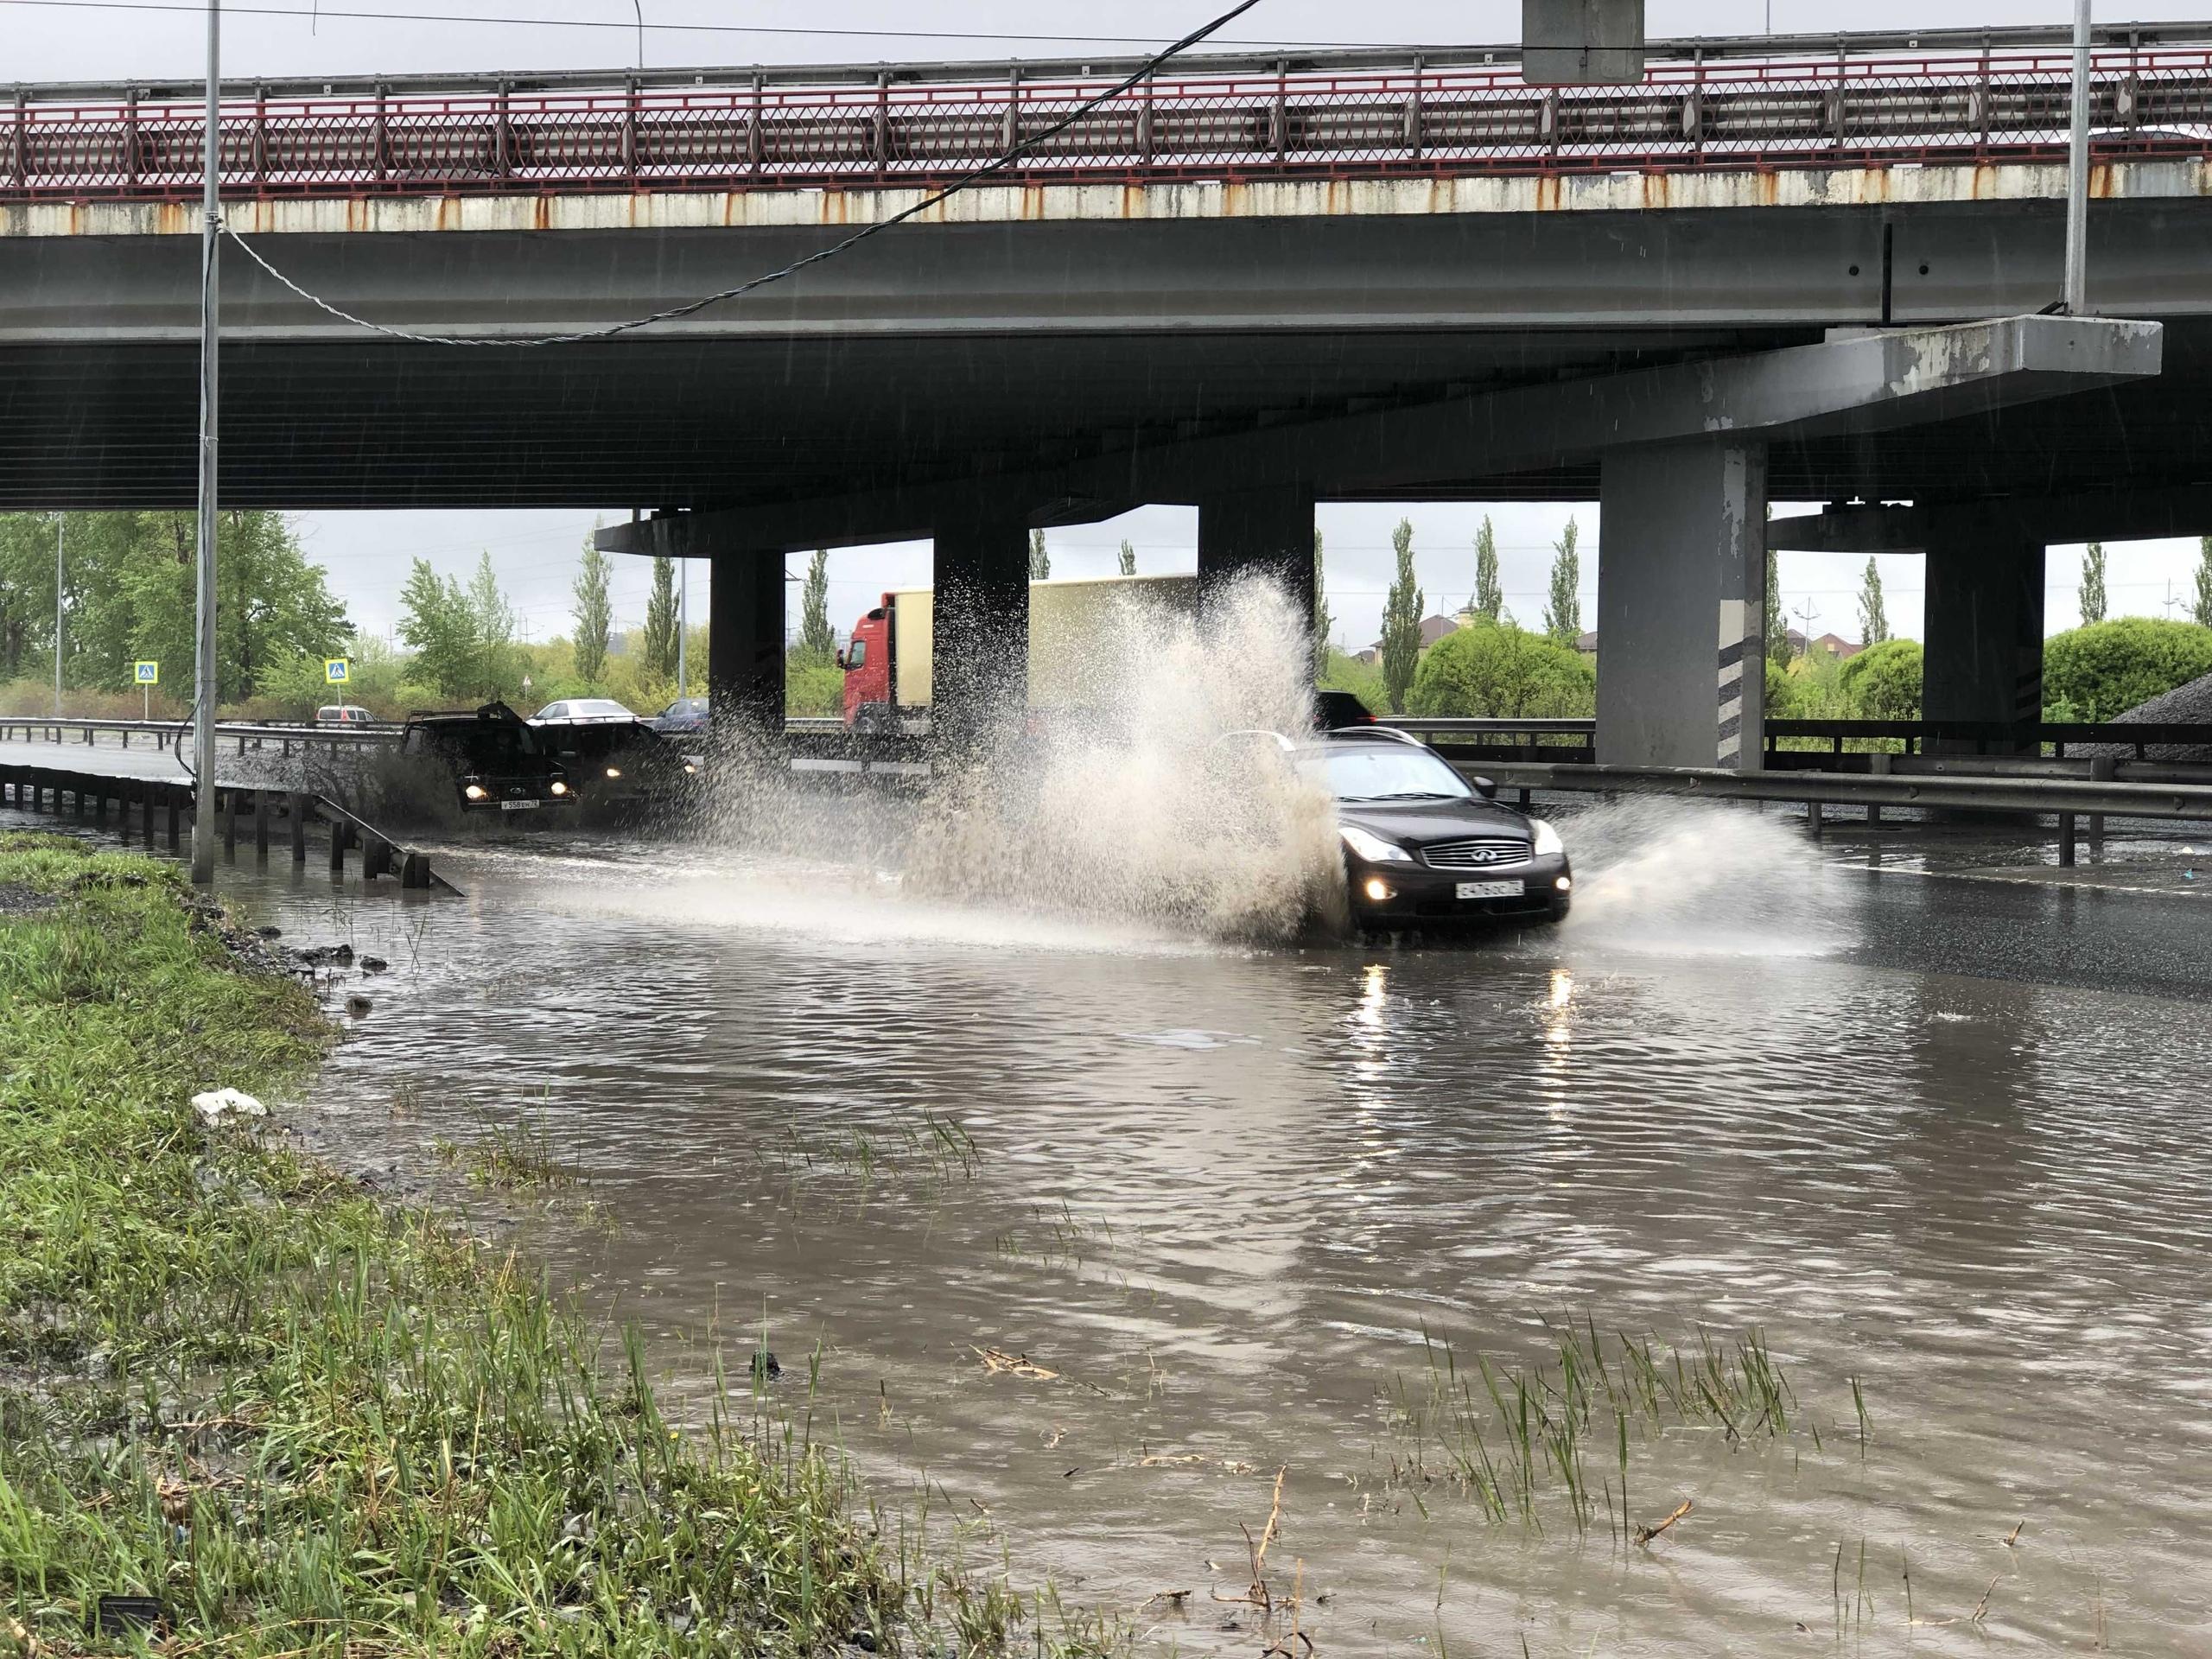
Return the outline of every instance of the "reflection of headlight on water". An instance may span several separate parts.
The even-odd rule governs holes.
[[[1532,818],[1531,823],[1534,832],[1533,853],[1535,856],[1561,855],[1564,851],[1562,840],[1554,826],[1548,821]]]

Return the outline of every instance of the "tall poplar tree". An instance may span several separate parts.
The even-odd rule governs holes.
[[[593,540],[586,541],[579,571],[574,585],[574,652],[576,675],[587,681],[598,681],[605,667],[611,633],[611,563]]]
[[[659,680],[671,680],[676,673],[680,623],[680,612],[676,591],[673,560],[664,556],[654,557],[652,580],[640,646],[647,674]]]
[[[1039,528],[1031,531],[1028,560],[1030,581],[1039,581],[1049,578],[1051,572],[1051,563],[1046,548],[1044,531]]]
[[[1886,618],[1882,581],[1876,561],[1870,555],[1865,568],[1858,601],[1861,626],[1862,645],[1872,646],[1887,641],[1891,637]]]
[[[2106,554],[2101,542],[2091,542],[2086,546],[2078,595],[2082,623],[2085,625],[2103,621],[2106,618],[2107,603],[2106,583]]]
[[[2195,599],[2191,608],[2194,620],[2200,626],[2212,628],[2212,535],[2200,537],[2200,560],[2195,574]]]
[[[1778,574],[1778,554],[1770,546],[1765,554],[1765,635],[1767,660],[1777,669],[1786,670],[1793,657]]]
[[[828,575],[826,550],[817,550],[812,554],[802,593],[802,620],[798,646],[801,655],[817,664],[831,662],[836,649],[834,631],[828,613]]]
[[[1317,527],[1313,533],[1313,603],[1312,622],[1313,660],[1317,678],[1325,671],[1333,620],[1326,598],[1323,534]]]
[[[1503,613],[1503,597],[1493,524],[1486,513],[1475,538],[1476,581],[1469,608],[1479,619],[1495,623],[1499,620]]]
[[[1135,555],[1132,543],[1126,538],[1121,542],[1119,551],[1119,574],[1125,577],[1137,575]]]
[[[1420,629],[1426,597],[1417,584],[1412,548],[1413,525],[1402,518],[1391,535],[1396,563],[1395,576],[1385,599],[1379,652],[1386,696],[1392,714],[1403,714],[1406,694],[1414,677],[1420,656]]]
[[[1548,598],[1544,615],[1544,631],[1553,642],[1572,650],[1576,646],[1582,631],[1580,596],[1579,527],[1572,516],[1554,547]]]

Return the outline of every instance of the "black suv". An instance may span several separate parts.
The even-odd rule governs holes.
[[[539,721],[531,728],[538,742],[563,765],[571,788],[588,803],[634,802],[667,798],[684,788],[696,769],[680,752],[678,745],[641,720]]]
[[[504,702],[494,701],[469,712],[412,714],[405,722],[401,739],[401,753],[440,763],[451,772],[460,804],[466,811],[512,813],[575,804],[566,771],[541,742],[536,732]]]
[[[1560,838],[1552,825],[1497,804],[1484,783],[1471,784],[1433,752],[1401,732],[1376,727],[1331,732],[1295,749],[1296,763],[1314,772],[1336,801],[1353,919],[1362,928],[1392,931],[1509,916],[1554,923],[1566,918],[1571,904],[1572,873]]]

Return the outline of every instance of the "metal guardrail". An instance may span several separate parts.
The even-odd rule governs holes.
[[[1778,741],[1791,739],[1829,741],[1834,753],[1844,753],[1844,744],[1853,741],[1902,741],[1906,754],[1925,753],[1928,744],[1972,745],[1979,754],[2038,753],[2048,745],[2054,758],[2065,759],[2068,745],[2131,747],[2139,761],[2152,747],[2212,747],[2212,723],[2093,722],[2035,722],[1770,719],[1764,722],[1765,747],[1770,755],[1779,753]]]
[[[1500,787],[1518,789],[1524,802],[1533,791],[1667,796],[1803,804],[1814,835],[1821,833],[1825,809],[1840,805],[1862,809],[1869,823],[1878,823],[1885,807],[2056,816],[2061,866],[2076,862],[2078,819],[2087,817],[2092,842],[2101,839],[2105,817],[2131,817],[2212,823],[2212,784],[2157,784],[2066,779],[1939,775],[1842,774],[1829,772],[1535,764],[1510,761],[1482,766],[1482,773]]]
[[[2212,820],[2212,784],[2157,784],[2068,779],[1935,775],[1856,774],[1503,762],[1484,772],[1503,788],[1664,794],[1808,804],[1911,807]]]
[[[340,804],[315,791],[218,784],[210,790],[207,803],[220,822],[225,855],[235,855],[242,805],[249,817],[257,858],[268,856],[275,821],[281,815],[288,826],[292,862],[302,866],[307,860],[307,828],[314,821],[328,825],[328,868],[333,876],[342,875],[348,848],[360,849],[362,880],[396,875],[402,888],[460,890],[433,870],[428,855],[404,846]],[[71,766],[44,766],[0,760],[0,802],[31,814],[62,814],[73,800],[77,819],[106,828],[111,801],[115,804],[127,839],[133,807],[137,810],[144,847],[155,847],[156,808],[165,821],[168,849],[180,850],[181,819],[200,810],[201,792],[189,779],[152,778],[105,773]]]
[[[2056,160],[2066,149],[2071,55],[2055,42],[1999,48],[1957,32],[1776,42],[1758,58],[1701,50],[1649,62],[1643,82],[1627,86],[1533,86],[1495,52],[1364,54],[1338,66],[1310,57],[1193,62],[1118,95],[1033,149],[1001,176],[1011,181],[1338,176],[1853,166],[1912,161]],[[512,81],[407,96],[369,82],[346,95],[257,94],[226,106],[219,140],[225,194],[236,198],[661,189],[745,190],[938,182],[1003,154],[1122,78],[1096,63],[1007,67],[994,78],[947,82],[879,67],[869,84],[792,85],[784,75],[697,72],[693,84],[518,90]],[[196,96],[75,103],[22,87],[0,132],[0,200],[188,200],[200,194],[201,110]],[[2205,30],[2143,27],[2093,54],[2094,159],[2212,154],[2212,48],[2158,38]]]
[[[385,745],[397,741],[404,728],[396,722],[358,722],[329,726],[266,722],[218,722],[215,728],[219,741],[235,740],[238,754],[275,741],[287,756],[296,743],[307,749],[323,745],[332,749]],[[126,749],[134,735],[152,736],[156,750],[170,748],[190,727],[187,721],[0,715],[0,742],[21,735],[21,741],[63,742],[67,733],[79,735],[89,747],[104,734],[118,734]]]
[[[225,102],[429,94],[442,98],[525,93],[749,87],[756,81],[769,88],[996,83],[1015,75],[1033,83],[1119,79],[1142,70],[1148,57],[1085,54],[1080,56],[646,67],[231,79],[220,84]],[[1986,51],[2070,50],[2073,30],[2065,23],[1660,38],[1646,40],[1647,64],[1715,64],[1742,60],[1779,60],[1872,55],[1970,57]],[[1516,69],[1522,54],[1516,42],[1466,44],[1441,42],[1338,48],[1197,51],[1176,60],[1177,76],[1376,72],[1420,62],[1428,69]],[[73,105],[194,103],[203,95],[200,80],[56,83],[22,84],[14,90],[23,102]],[[2095,25],[2093,47],[2133,50],[2212,43],[2212,22],[2164,21]]]

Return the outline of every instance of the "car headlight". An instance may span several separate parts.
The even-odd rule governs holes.
[[[620,779],[622,775],[620,769],[611,766],[605,768],[605,776],[610,779]]]
[[[1554,825],[1547,821],[1531,819],[1534,832],[1533,852],[1535,856],[1563,855],[1564,849],[1561,838]]]
[[[686,762],[683,766],[684,772],[688,775],[696,774],[698,769],[695,764]]]
[[[568,785],[563,781],[556,780],[550,784],[550,791],[554,796],[565,796],[568,792]]]
[[[1411,855],[1405,849],[1357,826],[1340,824],[1340,835],[1346,847],[1356,855],[1370,862],[1411,861]]]
[[[472,801],[480,801],[487,798],[488,791],[482,785],[473,782],[465,785],[464,791],[465,798]]]

